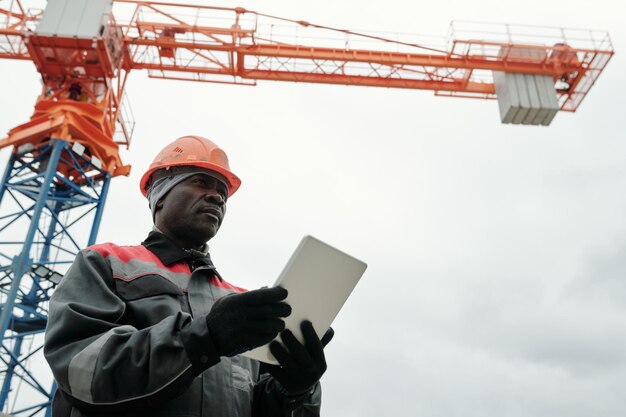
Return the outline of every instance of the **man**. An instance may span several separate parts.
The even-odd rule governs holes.
[[[281,288],[265,288],[247,292],[223,280],[211,261],[206,244],[218,232],[226,211],[226,201],[239,187],[241,180],[231,172],[225,153],[211,141],[194,135],[176,139],[159,153],[140,181],[141,192],[148,198],[155,227],[141,246],[119,246],[109,243],[94,245],[80,252],[51,299],[44,353],[59,387],[53,403],[53,417],[116,416],[246,417],[319,416],[321,393],[318,381],[326,369],[323,347],[333,336],[331,328],[320,341],[309,321],[301,324],[306,343],[302,344],[284,326],[283,318],[290,314],[292,308],[284,302],[288,292]],[[265,365],[237,354],[272,341],[280,331],[284,345],[273,341],[270,347],[281,366]]]

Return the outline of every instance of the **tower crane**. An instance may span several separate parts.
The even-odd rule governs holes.
[[[30,366],[42,349],[41,335],[47,322],[47,302],[78,250],[95,243],[111,178],[130,173],[130,166],[120,159],[120,147],[130,147],[134,124],[124,91],[131,70],[146,70],[152,78],[249,85],[266,80],[431,90],[437,95],[497,100],[502,123],[549,125],[558,111],[575,112],[614,53],[608,33],[598,31],[492,25],[487,36],[476,31],[473,24],[453,22],[447,40],[436,46],[397,37],[333,28],[299,20],[286,19],[244,9],[131,0],[50,0],[40,9],[36,0],[0,0],[0,58],[33,61],[43,81],[30,120],[10,130],[0,142],[0,148],[12,148],[0,185],[0,410],[19,415],[51,415],[50,402],[56,388],[44,366]],[[29,395],[19,395],[19,388],[30,390]]]

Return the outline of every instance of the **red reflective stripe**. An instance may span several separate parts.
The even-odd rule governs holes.
[[[217,287],[233,290],[233,291],[242,293],[243,292],[247,292],[247,290],[243,288],[235,286],[225,281],[221,280],[215,275],[213,275],[210,280],[210,284]]]
[[[103,243],[90,246],[87,249],[96,251],[104,257],[112,255],[124,263],[127,263],[133,259],[148,262],[154,263],[158,268],[162,268],[177,273],[185,273],[190,274],[189,266],[185,263],[178,263],[171,266],[165,266],[158,257],[158,256],[142,245],[136,246],[118,246],[112,243]]]
[[[154,263],[158,267],[176,273],[184,273],[191,274],[189,266],[185,263],[179,263],[169,266],[165,266],[157,256],[144,246],[118,246],[112,243],[103,243],[90,246],[87,249],[96,251],[104,257],[113,256],[122,262],[127,263],[134,259],[137,260]],[[235,286],[225,281],[220,280],[217,276],[213,275],[210,279],[209,283],[214,286],[230,290],[241,293],[248,290]],[[127,280],[131,280],[143,275],[153,273],[158,274],[158,271],[142,273],[134,277],[124,277],[117,275],[115,278]]]

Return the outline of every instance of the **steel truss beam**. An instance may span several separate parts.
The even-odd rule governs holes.
[[[79,250],[95,242],[111,178],[109,173],[95,166],[67,142],[59,139],[51,139],[37,147],[25,146],[13,150],[0,184],[0,410],[15,415],[51,415],[51,402],[55,389],[49,369],[41,366],[43,337],[48,315],[48,303],[53,290]],[[73,176],[72,182],[63,176],[69,166]],[[29,366],[29,359],[36,357],[34,367]],[[32,397],[37,397],[41,400],[34,405]],[[27,404],[25,397],[31,398]]]

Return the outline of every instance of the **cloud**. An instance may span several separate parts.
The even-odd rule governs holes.
[[[626,297],[626,236],[619,239],[614,239],[607,242],[605,252],[591,256],[587,263],[586,267],[566,289],[567,297],[583,302],[617,310],[626,311],[626,305],[624,301]]]

